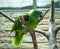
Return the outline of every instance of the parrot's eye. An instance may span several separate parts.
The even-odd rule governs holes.
[[[25,21],[29,21],[29,15],[24,15],[24,17]]]
[[[26,16],[25,21],[29,21],[29,17],[27,17]]]

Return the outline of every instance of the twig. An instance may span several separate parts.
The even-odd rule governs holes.
[[[44,13],[43,18],[48,12],[49,10],[50,12],[50,9],[49,9]]]
[[[48,9],[44,14],[40,20],[42,20],[46,14],[47,14],[50,9]]]

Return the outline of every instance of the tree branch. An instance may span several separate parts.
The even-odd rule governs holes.
[[[8,19],[13,22],[14,22],[14,20],[6,15],[6,14],[0,11],[0,14]]]
[[[54,17],[55,9],[54,10],[55,5],[53,0],[52,1],[51,5],[52,3],[51,8],[51,20],[50,20],[53,24],[55,19]]]
[[[55,22],[54,13],[55,12],[54,5],[54,1],[52,0],[51,3],[51,16],[49,18],[49,32],[52,33],[55,25],[54,22]]]
[[[43,17],[51,10],[49,9],[44,13]]]
[[[33,30],[36,32],[42,34],[46,37],[47,37],[48,40],[49,38],[49,33],[45,31],[41,30]]]
[[[47,14],[50,9],[48,9],[44,14],[40,20],[42,20],[46,14]]]
[[[60,25],[59,25],[55,27],[54,30],[55,36],[57,33],[60,29]]]

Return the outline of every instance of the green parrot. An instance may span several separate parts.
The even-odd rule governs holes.
[[[29,29],[34,30],[39,22],[39,19],[43,18],[42,17],[42,11],[33,9],[31,10],[25,15],[23,15],[25,22],[25,24]],[[20,22],[19,18],[17,18],[12,26],[11,31],[11,32],[15,31],[15,35],[13,39],[13,42],[14,46],[18,47],[19,46],[20,46],[23,41],[23,34],[24,36],[27,32],[22,26],[21,22]]]
[[[14,30],[15,31],[15,35],[12,41],[12,42],[14,45],[16,47],[20,46],[23,41],[23,36],[26,32],[27,33],[25,29],[23,28],[21,23],[19,19],[17,18],[12,26],[11,30],[11,34]]]
[[[39,22],[39,21],[42,17],[42,11],[35,9],[37,10],[33,9],[32,10],[28,12],[29,17],[29,21],[24,24],[28,27],[28,28],[32,30],[36,28],[36,27]]]

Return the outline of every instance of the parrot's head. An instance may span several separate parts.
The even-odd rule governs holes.
[[[41,20],[42,16],[42,11],[41,11],[37,9],[33,9],[31,10],[27,13],[31,16],[35,16],[33,17],[40,18]]]

